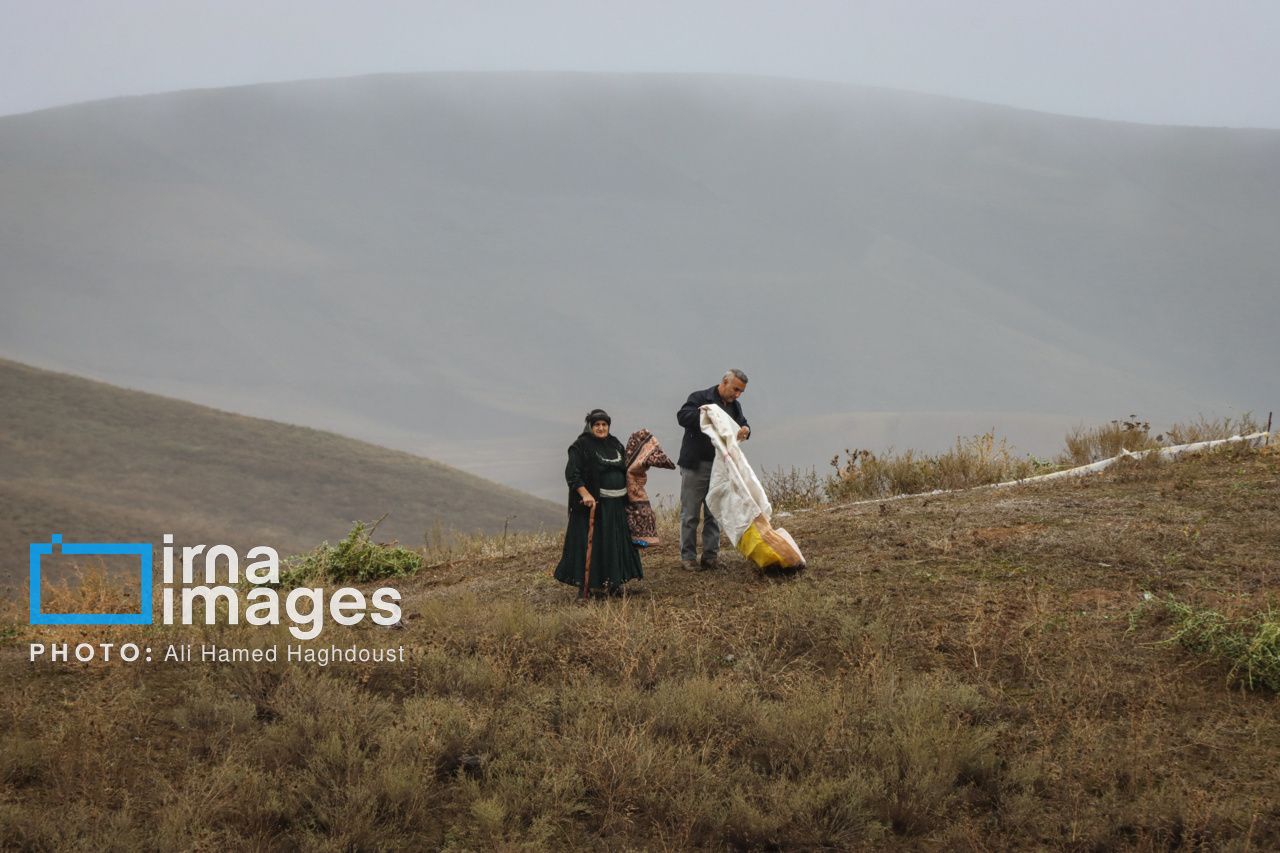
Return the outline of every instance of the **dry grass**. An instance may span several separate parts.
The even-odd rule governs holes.
[[[1249,412],[1237,417],[1206,418],[1202,413],[1195,421],[1177,424],[1167,430],[1167,444],[1178,445],[1228,438],[1238,435],[1247,435],[1263,431],[1265,426],[1257,422]]]
[[[775,510],[786,511],[816,506],[823,502],[826,492],[826,484],[824,479],[818,475],[815,469],[799,470],[792,466],[789,472],[780,467],[773,471],[762,471],[761,483],[772,505]]]
[[[423,535],[423,545],[420,551],[425,565],[429,567],[482,558],[506,558],[562,546],[564,533],[562,528],[534,532],[510,528],[501,534],[487,534],[478,530],[464,532],[437,522]]]
[[[1130,414],[1127,419],[1110,421],[1106,424],[1089,428],[1079,424],[1065,437],[1065,446],[1057,461],[1068,466],[1079,466],[1118,456],[1122,450],[1132,452],[1251,434],[1263,429],[1248,412],[1240,416],[1209,419],[1201,415],[1194,421],[1175,424],[1163,434],[1152,436],[1150,423]]]
[[[872,499],[942,490],[960,489],[1025,478],[1036,474],[1041,464],[1029,457],[1018,458],[1003,438],[999,439],[991,432],[964,438],[958,437],[954,448],[937,455],[919,454],[911,449],[896,455],[891,448],[881,456],[867,450],[847,450],[843,465],[838,456],[830,462],[835,471],[825,482],[826,497],[833,502]]]
[[[72,564],[71,569],[65,576],[52,582],[45,581],[41,590],[41,611],[45,613],[85,613],[118,614],[140,612],[139,595],[140,573],[136,570],[125,572],[111,572],[101,559],[84,565]]]
[[[323,645],[405,645],[409,661],[390,665],[28,663],[25,643],[51,640],[271,646],[296,643],[286,632],[267,629],[24,629],[3,648],[0,697],[0,848],[18,850],[556,850],[1221,850],[1260,850],[1280,847],[1274,695],[1228,684],[1230,665],[1166,642],[1178,628],[1173,615],[1148,608],[1130,625],[1146,594],[1232,614],[1262,609],[1280,574],[1280,464],[1274,454],[1236,448],[1165,464],[1126,464],[1095,478],[912,499],[796,515],[786,523],[809,557],[810,570],[789,580],[763,575],[735,558],[722,573],[680,572],[672,519],[662,511],[664,543],[644,553],[645,579],[624,598],[576,606],[573,591],[546,576],[559,556],[556,543],[531,544],[527,552],[441,561],[402,583],[407,630],[326,627]]]
[[[830,461],[834,472],[822,479],[814,469],[764,472],[761,481],[776,510],[812,509],[826,504],[920,494],[941,490],[954,490],[1017,480],[1115,457],[1122,453],[1224,438],[1261,431],[1263,427],[1248,414],[1211,419],[1201,415],[1197,420],[1173,425],[1163,434],[1151,436],[1150,425],[1134,416],[1094,427],[1076,426],[1065,436],[1063,449],[1054,460],[1018,456],[1004,438],[996,439],[994,430],[968,437],[957,437],[955,447],[942,454],[923,454],[910,449],[897,454],[892,447],[880,455],[868,450],[846,450],[843,463],[838,455]]]
[[[1128,419],[1111,421],[1104,425],[1087,428],[1079,424],[1066,435],[1064,449],[1059,457],[1062,462],[1071,466],[1081,466],[1117,456],[1122,450],[1132,452],[1163,446],[1163,436],[1150,436],[1150,423],[1142,421],[1135,415],[1130,415]]]

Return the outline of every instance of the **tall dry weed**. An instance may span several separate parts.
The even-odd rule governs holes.
[[[825,490],[828,498],[836,501],[880,498],[933,491],[959,489],[1025,478],[1037,472],[1037,462],[1030,458],[1018,458],[1004,438],[996,439],[993,429],[985,434],[957,438],[955,447],[942,454],[931,455],[909,450],[896,454],[892,447],[880,456],[868,450],[847,450],[843,465],[837,455],[830,464],[836,471],[826,479]]]
[[[792,466],[788,472],[779,466],[775,471],[762,471],[761,483],[770,502],[775,510],[788,511],[818,506],[823,502],[825,495],[824,482],[815,469],[800,470]]]
[[[119,573],[111,572],[101,560],[87,565],[74,564],[72,575],[59,581],[45,583],[41,590],[41,610],[45,613],[82,613],[115,614],[138,613],[141,607],[139,599],[140,574],[137,570]]]
[[[1174,424],[1166,432],[1167,440],[1170,445],[1178,445],[1223,439],[1251,434],[1263,431],[1264,425],[1260,424],[1253,418],[1252,413],[1245,413],[1236,417],[1226,416],[1218,418],[1207,418],[1202,414],[1194,421]]]
[[[1070,466],[1081,466],[1118,456],[1122,450],[1133,452],[1162,446],[1164,436],[1150,436],[1150,422],[1143,421],[1135,415],[1130,415],[1128,419],[1111,421],[1107,424],[1087,428],[1078,423],[1064,438],[1064,449],[1059,457],[1059,461]]]
[[[1081,466],[1118,456],[1122,451],[1135,452],[1163,447],[1229,438],[1258,432],[1263,429],[1248,412],[1237,417],[1206,418],[1202,413],[1196,420],[1172,425],[1163,434],[1151,435],[1151,424],[1133,415],[1093,427],[1076,426],[1065,436],[1063,449],[1058,458],[1059,463],[1070,466]]]

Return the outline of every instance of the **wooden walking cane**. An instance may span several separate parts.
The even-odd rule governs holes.
[[[594,525],[594,514],[598,502],[591,505],[589,512],[589,526],[586,559],[583,586],[580,598],[584,600],[588,597],[590,570],[592,557]]]

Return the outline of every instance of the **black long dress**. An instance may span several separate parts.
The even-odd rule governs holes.
[[[554,573],[556,580],[582,588],[586,561],[589,521],[589,514],[577,492],[578,487],[585,486],[597,501],[595,516],[589,588],[595,590],[618,590],[629,580],[643,577],[641,560],[631,540],[625,497],[600,497],[600,490],[617,490],[626,488],[625,466],[621,443],[611,436],[601,440],[585,432],[569,449],[565,475],[569,490],[569,517],[561,560]]]

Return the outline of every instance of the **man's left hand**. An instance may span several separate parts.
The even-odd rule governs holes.
[[[737,435],[737,441],[745,441],[750,432],[749,427],[744,426],[739,429]]]

